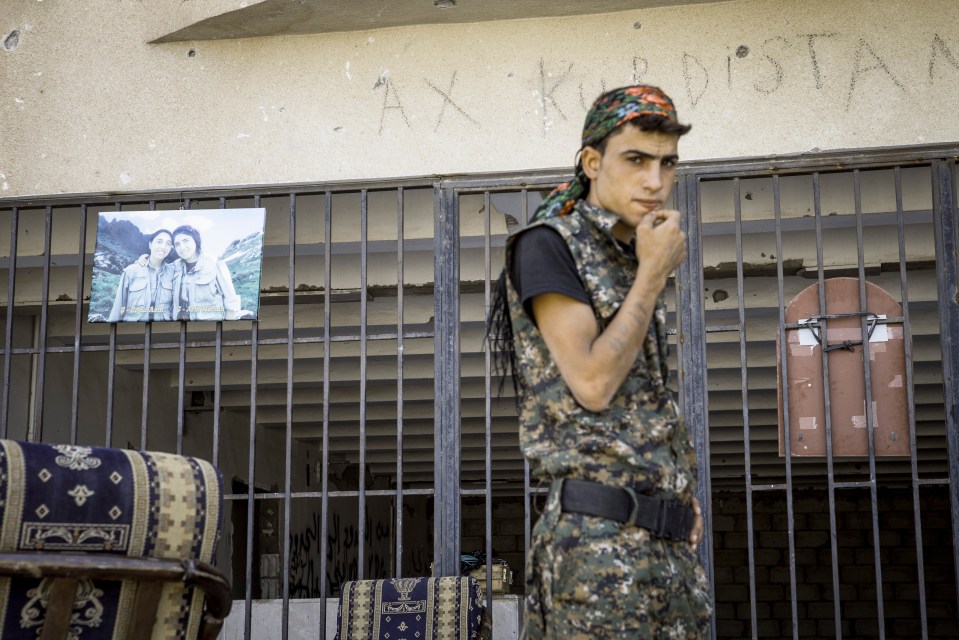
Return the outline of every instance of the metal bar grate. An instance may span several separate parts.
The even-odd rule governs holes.
[[[531,212],[563,172],[457,178],[0,200],[0,269],[6,269],[0,436],[74,443],[147,447],[209,458],[225,471],[224,548],[217,563],[233,573],[239,636],[258,637],[266,601],[274,601],[283,638],[306,609],[335,596],[349,579],[429,575],[460,573],[460,551],[483,550],[487,598],[497,599],[493,558],[506,558],[516,578],[510,592],[520,595],[532,524],[548,487],[539,485],[518,450],[514,400],[507,384],[501,395],[481,336],[508,234],[528,223]],[[938,567],[959,571],[959,470],[954,371],[958,359],[955,147],[832,153],[801,158],[683,164],[677,195],[690,245],[688,263],[672,286],[673,366],[700,462],[700,494],[709,526],[702,550],[717,601],[714,637],[944,637],[956,626],[957,582]],[[107,326],[85,323],[96,226],[87,222],[91,213],[251,207],[267,209],[260,320]],[[882,286],[900,301],[903,313],[882,323],[903,333],[908,455],[883,457],[876,442],[884,416],[872,410],[875,344],[863,342],[866,452],[852,459],[833,450],[832,385],[842,382],[822,352],[825,456],[805,458],[791,446],[789,408],[788,363],[777,368],[777,344],[802,326],[785,322],[784,307],[806,285],[816,285],[820,316],[827,316],[826,283],[838,276],[858,278],[859,309],[866,309],[866,284]],[[331,622],[323,606],[315,616],[323,635]],[[822,334],[837,319],[821,318]]]

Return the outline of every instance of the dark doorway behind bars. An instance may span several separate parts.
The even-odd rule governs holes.
[[[207,458],[219,466],[229,488],[219,566],[230,575],[248,639],[254,602],[276,602],[276,637],[289,637],[291,602],[335,597],[345,579],[460,573],[462,553],[477,551],[505,560],[515,573],[509,595],[519,607],[530,527],[543,491],[519,455],[513,392],[493,378],[483,341],[484,321],[507,233],[523,226],[545,193],[567,175],[542,174],[144,194],[0,200],[0,252],[8,286],[2,301],[3,377],[0,434],[11,438],[176,451]],[[959,635],[956,584],[959,509],[955,366],[959,363],[956,234],[957,148],[942,147],[682,165],[673,203],[684,212],[690,256],[666,291],[673,333],[673,381],[700,456],[700,500],[706,505],[708,530],[701,552],[716,592],[716,638],[939,638]],[[838,275],[877,284],[901,302],[907,349],[909,456],[800,458],[778,454],[775,339],[788,329],[782,309],[799,290]],[[98,211],[265,206],[267,222],[259,322],[92,325],[85,322]],[[317,633],[326,623],[326,609],[318,606]]]

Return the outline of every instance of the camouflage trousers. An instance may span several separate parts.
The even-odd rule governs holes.
[[[708,637],[711,608],[708,582],[704,569],[686,542],[669,541],[652,536],[644,529],[603,518],[560,512],[558,482],[554,482],[544,511],[532,533],[531,547],[526,566],[526,592],[524,638],[528,640],[595,640],[616,639],[697,640]]]

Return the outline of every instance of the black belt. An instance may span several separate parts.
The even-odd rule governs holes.
[[[695,521],[695,515],[692,508],[675,500],[664,500],[639,494],[593,481],[570,479],[565,479],[562,484],[561,507],[563,512],[577,513],[611,519],[623,523],[631,523],[648,530],[655,536],[671,540],[687,541]]]

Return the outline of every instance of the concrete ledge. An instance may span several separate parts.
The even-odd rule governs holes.
[[[252,0],[248,2],[225,2],[218,0],[212,5],[208,4],[192,9],[173,30],[155,39],[152,43],[198,40],[213,40],[264,36],[295,35],[364,30],[423,24],[447,24],[530,18],[555,17],[614,12],[654,7],[721,1],[717,0],[592,0],[586,3],[579,0],[459,0],[421,0],[392,3],[376,0]]]

